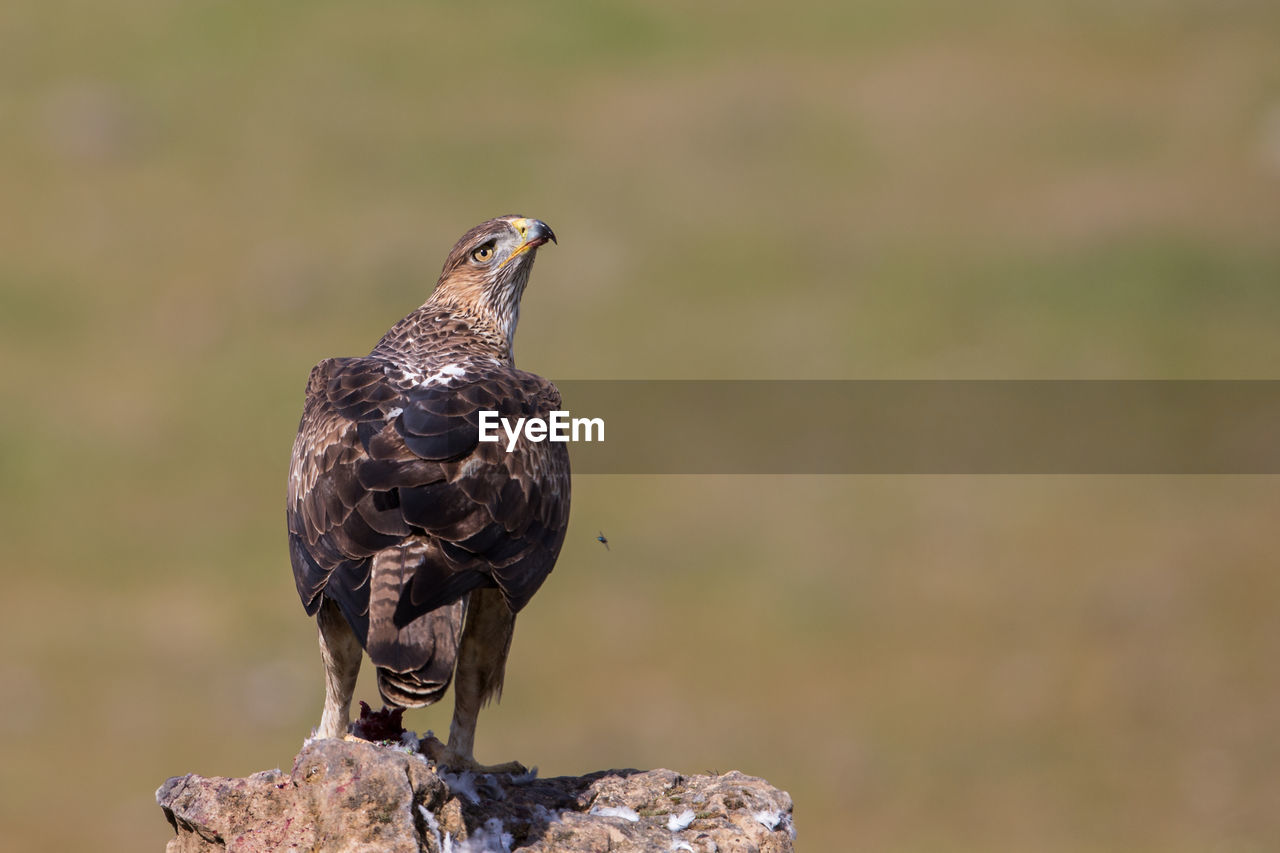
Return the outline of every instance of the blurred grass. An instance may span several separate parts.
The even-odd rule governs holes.
[[[366,352],[383,330],[424,298],[452,241],[477,220],[512,211],[547,219],[563,239],[540,258],[518,338],[520,364],[554,378],[1031,377],[1275,378],[1280,308],[1280,8],[1264,2],[898,3],[511,4],[154,2],[54,5],[17,0],[0,13],[0,482],[6,618],[0,622],[0,827],[14,850],[158,850],[169,835],[150,794],[171,773],[242,774],[288,762],[319,712],[321,665],[290,581],[283,538],[283,480],[307,371],[320,357]],[[756,772],[793,792],[803,849],[1265,850],[1278,834],[1279,623],[1274,478],[578,478],[573,527],[555,576],[522,618],[503,704],[482,718],[481,759],[521,758],[552,774],[626,765]],[[411,726],[447,729],[446,707],[411,714]]]

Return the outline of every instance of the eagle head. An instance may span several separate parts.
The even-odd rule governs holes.
[[[555,234],[547,224],[539,220],[514,215],[492,219],[473,228],[461,237],[448,255],[431,299],[436,305],[447,305],[492,325],[512,344],[519,313],[520,300],[528,281],[538,247],[549,241],[556,242]]]

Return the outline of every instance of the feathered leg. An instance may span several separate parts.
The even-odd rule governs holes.
[[[490,773],[524,773],[525,769],[518,761],[492,766],[481,766],[474,759],[474,743],[478,712],[489,700],[500,698],[506,663],[514,630],[515,616],[508,608],[499,590],[485,588],[472,591],[469,595],[454,681],[455,705],[447,750],[437,760],[446,765]]]
[[[326,692],[325,703],[320,724],[315,734],[318,738],[342,738],[347,732],[350,720],[350,705],[354,692],[361,662],[362,651],[359,641],[334,602],[325,597],[317,614],[320,647],[325,670]]]

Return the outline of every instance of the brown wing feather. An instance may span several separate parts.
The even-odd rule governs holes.
[[[412,628],[425,614],[453,605],[474,588],[497,585],[512,613],[522,609],[552,569],[567,527],[570,483],[567,449],[563,443],[522,443],[510,454],[504,444],[478,441],[479,411],[493,410],[508,418],[546,416],[561,404],[557,389],[544,379],[490,359],[457,360],[458,370],[443,382],[424,382],[382,357],[324,360],[312,372],[290,472],[288,517],[295,582],[308,613],[316,611],[322,594],[334,599],[377,665],[401,668],[407,629],[447,652],[449,645],[439,628]],[[397,567],[393,577],[382,570],[393,561]]]
[[[559,393],[551,383],[528,372],[491,364],[468,374],[465,386],[445,399],[435,392],[409,395],[404,414],[395,424],[410,451],[442,447],[441,435],[470,448],[464,456],[442,463],[444,481],[400,489],[401,509],[408,524],[420,527],[439,539],[446,559],[425,561],[419,566],[397,608],[396,623],[403,624],[458,595],[460,586],[497,585],[513,613],[523,608],[551,570],[562,543],[568,519],[570,483],[568,453],[564,443],[523,441],[509,454],[504,442],[478,442],[479,411],[495,411],[513,422],[518,417],[546,417],[560,405]]]

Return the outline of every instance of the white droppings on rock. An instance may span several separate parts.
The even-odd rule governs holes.
[[[439,823],[434,814],[423,805],[419,804],[418,808],[429,831],[431,832],[436,844],[437,849],[442,849],[444,845],[440,829]]]
[[[445,834],[445,842],[442,846],[442,851],[449,853],[512,853],[513,834],[505,831],[500,819],[495,817],[486,820],[483,826],[477,828],[465,839],[453,839],[449,834]]]
[[[466,771],[456,774],[447,771],[439,773],[440,778],[446,783],[452,792],[466,797],[473,804],[480,804],[480,798],[475,786],[475,774]]]
[[[790,837],[794,840],[796,833],[790,814],[782,811],[761,810],[753,813],[753,818],[762,825],[771,831],[785,831],[789,833]]]
[[[591,815],[622,818],[628,821],[635,822],[639,820],[639,814],[634,810],[625,806],[616,807],[608,806],[602,807],[596,806],[589,811]]]

